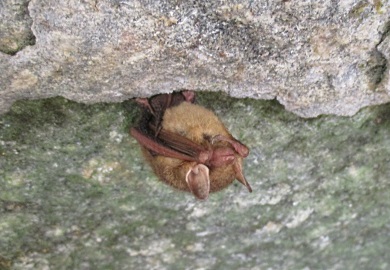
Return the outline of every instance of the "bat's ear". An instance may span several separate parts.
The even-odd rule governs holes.
[[[236,161],[234,164],[234,166],[235,176],[238,181],[245,186],[246,186],[249,192],[252,192],[252,189],[250,185],[247,181],[242,171],[242,167],[240,162]]]
[[[187,172],[186,176],[186,180],[187,184],[191,191],[197,199],[203,200],[207,199],[209,194],[210,189],[209,168],[202,164],[198,164],[194,166]]]

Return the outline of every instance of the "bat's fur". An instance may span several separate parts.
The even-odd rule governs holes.
[[[193,193],[197,198],[202,199],[207,198],[209,192],[216,192],[230,185],[236,178],[247,187],[250,192],[251,190],[242,173],[242,160],[248,153],[248,149],[242,144],[233,138],[233,137],[214,113],[208,109],[192,103],[194,100],[194,94],[188,96],[177,93],[173,93],[168,99],[167,95],[160,95],[150,99],[143,99],[139,102],[145,109],[144,115],[137,130],[133,128],[131,132],[135,138],[139,141],[142,146],[142,151],[148,162],[152,167],[156,175],[164,182],[177,189]],[[186,147],[181,146],[178,152],[186,152],[186,148],[192,149],[193,142],[201,149],[206,149],[206,153],[209,155],[206,161],[194,154],[194,160],[186,160],[171,156],[159,148],[160,146],[170,148],[171,143],[162,140],[170,134],[175,138],[182,140],[179,136],[184,137],[184,144],[187,145],[185,140],[190,140],[191,144]],[[203,190],[203,181],[199,182],[201,195],[196,193],[186,180],[187,175],[189,171],[199,164],[207,171],[209,185],[209,190],[206,194],[202,194]],[[223,160],[225,155],[229,157],[232,161],[227,162]],[[137,131],[138,136],[134,136],[134,130]],[[214,139],[220,137],[225,139],[219,140]],[[232,146],[237,144],[237,148]],[[196,184],[198,180],[193,181]],[[168,131],[168,135],[164,134]],[[149,141],[153,138],[153,142]]]

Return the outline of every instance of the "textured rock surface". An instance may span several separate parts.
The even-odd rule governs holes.
[[[29,0],[7,0],[5,1],[0,1],[0,52],[8,54],[13,55],[17,52],[25,48],[26,46],[35,44],[35,38],[31,30],[32,20],[28,13],[28,7]]]
[[[276,101],[235,100],[222,95],[202,93],[198,100],[216,111],[235,136],[252,148],[245,164],[245,173],[254,190],[250,195],[240,183],[212,196],[205,202],[198,202],[191,195],[174,191],[158,181],[140,158],[140,151],[135,141],[127,135],[128,126],[136,117],[133,103],[82,105],[59,98],[46,100],[17,102],[8,113],[0,117],[0,269],[242,269],[390,269],[389,227],[390,221],[390,166],[390,104],[363,109],[352,117],[323,116],[316,119],[302,119],[285,111]]]
[[[2,0],[0,8],[0,50],[4,52],[0,54],[0,112],[5,112],[15,100],[28,98],[33,99],[60,95],[76,101],[90,103],[101,101],[109,102],[120,101],[136,96],[144,96],[181,89],[223,91],[237,97],[250,97],[260,99],[277,99],[289,110],[303,116],[314,116],[325,113],[345,115],[351,115],[364,106],[390,101],[389,60],[390,2],[378,0],[368,1],[248,1],[129,1],[89,0],[85,1],[45,0]],[[31,25],[34,38],[26,27]],[[24,8],[28,2],[28,11]],[[16,49],[22,49],[14,55]]]

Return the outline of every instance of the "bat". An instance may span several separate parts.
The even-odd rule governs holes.
[[[248,156],[250,149],[232,136],[223,124],[213,112],[195,103],[195,93],[191,91],[182,91],[168,94],[162,94],[146,98],[137,98],[136,101],[143,110],[138,126],[130,129],[130,133],[141,146],[143,155],[159,179],[176,189],[192,193],[198,199],[203,200],[207,199],[210,193],[220,191],[229,185],[236,179],[252,193],[252,190],[243,173],[242,166],[243,159]]]

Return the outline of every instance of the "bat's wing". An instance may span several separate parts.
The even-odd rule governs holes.
[[[131,128],[130,133],[141,145],[159,155],[183,160],[188,161],[195,161],[201,163],[206,162],[209,158],[209,152],[205,148],[182,136],[165,130],[161,130],[157,138],[152,138],[146,135],[136,128]]]
[[[156,126],[155,135],[157,136],[161,130],[161,125],[163,116],[166,110],[171,107],[176,106],[183,102],[195,103],[195,93],[191,91],[183,91],[167,94],[161,94],[154,96],[150,98],[136,98],[135,100],[143,109],[144,107],[143,121],[140,122],[140,125],[147,129],[147,124],[152,123]]]
[[[204,163],[208,161],[211,157],[211,151],[187,138],[178,134],[162,129],[158,135],[158,139],[162,141],[168,147],[175,150],[180,153],[184,154],[191,157],[196,161],[200,163]]]
[[[175,158],[188,161],[195,161],[194,157],[181,153],[165,145],[153,138],[151,138],[135,128],[131,128],[130,133],[138,142],[139,143],[147,149],[150,150],[159,155]]]
[[[209,169],[203,163],[209,160],[211,154],[205,148],[182,136],[162,129],[157,138],[152,138],[146,135],[136,128],[131,128],[130,133],[143,147],[159,155],[186,161],[194,161],[198,163],[189,169],[186,175],[186,181],[189,188],[196,198],[202,200],[207,199],[210,189]]]

